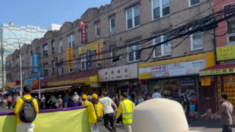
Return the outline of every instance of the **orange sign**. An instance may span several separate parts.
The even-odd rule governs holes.
[[[38,86],[39,85],[39,81],[37,80],[33,80],[32,83],[33,86]]]
[[[71,48],[67,48],[67,68],[70,68],[68,69],[73,68],[73,49]]]
[[[204,86],[211,86],[211,77],[201,77],[201,85]]]

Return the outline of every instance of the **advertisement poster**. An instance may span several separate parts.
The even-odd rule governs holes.
[[[152,77],[162,77],[169,76],[169,74],[168,65],[162,65],[160,66],[156,66],[151,68],[151,71]]]
[[[179,63],[175,63],[169,64],[170,71],[169,74],[171,76],[185,75],[186,74],[185,63],[186,62],[177,62]]]
[[[33,69],[33,73],[38,73],[39,71],[39,55],[37,54],[32,54],[32,63]]]

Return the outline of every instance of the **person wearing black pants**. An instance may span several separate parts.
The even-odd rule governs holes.
[[[111,107],[114,106],[115,110],[117,110],[117,106],[116,105],[113,101],[113,100],[108,97],[107,98],[107,94],[105,91],[103,94],[102,92],[101,99],[100,97],[99,101],[102,105],[103,107],[104,117],[103,115],[104,119],[104,126],[111,132],[116,132],[116,130],[114,124],[114,112],[115,112],[113,108]],[[110,127],[109,125],[110,122]]]

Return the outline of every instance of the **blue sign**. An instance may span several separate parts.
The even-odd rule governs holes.
[[[86,63],[87,67],[91,67],[91,51],[89,50],[87,50],[86,59]]]
[[[29,78],[24,80],[24,85],[33,86],[33,83],[31,83],[35,80],[38,80],[38,77],[33,77],[35,78]]]
[[[38,73],[39,71],[39,55],[37,54],[33,54],[32,57],[32,63],[33,71],[32,69],[33,73]]]

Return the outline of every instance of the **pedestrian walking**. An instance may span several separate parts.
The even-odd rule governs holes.
[[[123,101],[121,101],[119,106],[118,109],[116,117],[117,120],[122,113],[122,115],[124,127],[126,132],[132,132],[132,126],[131,128],[132,122],[132,117],[135,106],[133,102],[127,99],[128,95],[127,91],[126,93],[125,91],[122,95],[122,97]]]
[[[97,119],[96,123],[92,124],[91,123],[91,128],[92,132],[98,132],[99,131],[98,128],[98,123],[102,121],[103,113],[103,108],[101,104],[98,100],[98,95],[97,94],[93,94],[91,100],[95,113]]]
[[[95,111],[95,110],[92,103],[88,101],[88,96],[86,95],[82,95],[83,105],[83,106],[87,106],[88,116],[88,123],[89,123],[91,128],[91,132],[98,132],[97,129],[98,129],[97,126],[97,119],[98,119],[96,114]]]
[[[63,108],[63,104],[62,95],[59,95],[57,102],[58,107],[56,108]]]
[[[155,89],[153,95],[152,96],[153,100],[155,98],[161,98],[162,97],[160,93],[158,93],[158,89]]]
[[[23,97],[18,99],[16,103],[16,105],[14,109],[14,112],[17,116],[17,123],[16,132],[33,132],[34,128],[34,124],[33,123],[36,118],[37,115],[39,111],[38,102],[37,100],[30,95],[31,89],[30,87],[26,86],[24,86],[23,89],[24,95]]]
[[[111,98],[107,97],[107,93],[105,92],[103,92],[100,99],[99,100],[99,101],[102,105],[103,106],[104,118],[104,126],[111,132],[116,132],[116,129],[114,125],[114,117],[115,113],[113,112],[115,112],[112,107],[113,105],[116,111],[117,109],[117,107],[113,100]],[[109,125],[110,122],[111,128]]]
[[[228,95],[226,93],[222,93],[221,95],[221,99],[222,103],[221,106],[220,111],[219,111],[212,116],[212,119],[219,115],[221,115],[221,124],[223,125],[222,132],[232,132],[232,127],[234,120],[234,111],[233,106],[228,100]]]
[[[8,109],[11,109],[12,99],[13,98],[9,95],[7,98]]]
[[[46,99],[44,95],[43,94],[40,102],[41,106],[40,104],[41,109],[46,109]]]
[[[73,102],[72,107],[77,107],[78,105],[79,97],[77,92],[75,92],[73,97],[72,100]]]
[[[66,94],[63,99],[64,104],[64,108],[68,108],[69,102],[69,96],[70,95]]]

